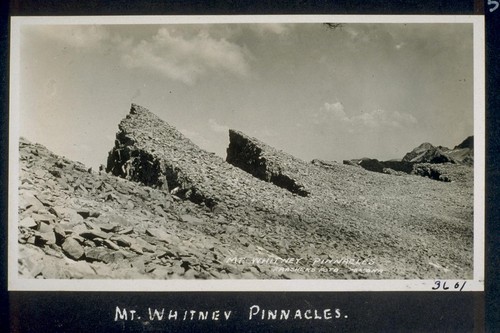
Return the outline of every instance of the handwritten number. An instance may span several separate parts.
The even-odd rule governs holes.
[[[499,1],[495,0],[488,0],[487,2],[488,6],[493,6],[493,8],[489,8],[489,12],[493,12],[493,11],[497,10],[500,5]]]
[[[439,290],[440,288],[443,290],[450,290],[450,287],[446,285],[448,281],[435,280],[434,285],[432,288],[432,290]],[[453,289],[451,290],[455,290],[459,289],[459,291],[462,291],[466,284],[466,281],[462,282],[464,283],[457,282],[453,285]]]
[[[440,288],[440,281],[438,280],[439,281],[435,281],[435,287],[432,287],[433,290],[436,290]]]

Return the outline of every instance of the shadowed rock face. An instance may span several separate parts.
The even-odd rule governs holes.
[[[143,107],[133,104],[130,113],[119,125],[119,131],[116,136],[115,145],[108,155],[106,171],[118,176],[154,187],[164,189],[180,188],[179,195],[184,194],[193,187],[188,176],[175,166],[176,157],[166,156],[161,148],[174,146],[183,147],[196,147],[193,143],[174,128],[163,122]],[[156,145],[152,136],[153,132],[148,133],[148,126],[155,130],[162,125],[163,135],[169,139],[160,145]]]
[[[463,142],[453,148],[456,149],[461,149],[466,148],[473,149],[474,147],[474,140],[473,136],[468,136]]]
[[[304,168],[305,162],[299,160],[289,155],[279,151],[254,138],[247,136],[241,132],[233,130],[229,130],[229,136],[230,142],[227,151],[227,162],[249,173],[258,178],[276,185],[300,196],[307,196],[309,193],[299,181],[295,178],[298,176],[296,172],[298,166]]]

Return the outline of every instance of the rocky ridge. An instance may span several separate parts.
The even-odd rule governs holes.
[[[410,152],[403,157],[402,161],[406,162],[421,163],[442,163],[450,162],[454,161],[448,156],[445,153],[448,149],[444,147],[435,147],[429,143],[424,143],[419,146],[415,148]]]
[[[429,143],[424,143],[410,151],[403,157],[402,161],[416,163],[430,163],[434,164],[449,163],[472,166],[473,164],[474,149],[473,144],[473,136],[470,136],[452,149],[442,146],[438,146],[436,147]]]
[[[413,172],[414,167],[415,163],[411,162],[403,161],[380,161],[376,159],[366,158],[361,158],[363,159],[345,160],[343,163],[347,165],[358,166],[370,171],[382,173],[390,173],[387,169],[394,171],[410,174]]]
[[[374,159],[368,158],[349,160],[344,160],[343,163],[347,165],[358,166],[370,171],[391,174],[393,175],[412,174],[430,178],[436,180],[447,182],[456,181],[469,181],[464,178],[472,178],[472,168],[474,161],[473,156],[474,152],[473,147],[473,136],[469,136],[460,144],[451,149],[441,146],[436,147],[429,143],[423,143],[406,154],[401,160],[381,161]]]
[[[50,278],[196,278],[200,279],[303,278],[351,279],[472,277],[472,185],[461,182],[445,183],[408,175],[397,177],[319,160],[307,163],[236,131],[232,132],[233,149],[228,158],[249,165],[265,158],[259,169],[265,180],[230,164],[213,154],[202,150],[165,122],[144,108],[133,104],[130,112],[120,124],[115,144],[108,157],[107,172],[87,170],[82,164],[54,155],[42,146],[20,140],[19,272],[23,277]],[[281,173],[308,194],[304,195],[268,181]],[[303,258],[302,265],[281,263],[281,271],[269,263],[270,259],[281,260],[287,258]],[[369,267],[353,266],[353,262],[373,260]],[[336,272],[318,270],[323,267],[340,269]]]

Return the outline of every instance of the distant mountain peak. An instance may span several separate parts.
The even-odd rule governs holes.
[[[473,160],[473,136],[470,136],[452,150],[447,147],[441,146],[434,146],[427,142],[423,143],[404,156],[402,160],[404,161],[418,163],[445,163],[449,162],[454,163],[471,164]]]
[[[421,144],[416,148],[425,149],[431,149],[435,147],[431,144],[432,143],[425,142]]]

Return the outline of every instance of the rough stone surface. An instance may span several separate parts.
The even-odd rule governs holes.
[[[304,162],[290,155],[277,150],[269,146],[255,138],[250,137],[241,132],[234,130],[229,130],[230,143],[227,149],[227,162],[251,174],[256,177],[265,181],[270,182],[293,193],[306,197],[309,193],[300,179],[305,176],[303,171],[307,169]]]
[[[77,260],[81,258],[85,252],[84,249],[77,240],[73,239],[75,238],[67,237],[61,246],[62,250],[66,253],[69,258]]]
[[[110,173],[90,171],[83,165],[53,154],[41,145],[20,139],[19,222],[19,274],[25,278],[184,279],[285,279],[290,278],[315,279],[472,278],[472,242],[473,218],[472,181],[464,168],[462,181],[439,182],[406,174],[398,177],[338,163],[306,163],[281,152],[267,158],[309,193],[304,196],[258,178],[199,148],[172,127],[145,109],[133,105],[130,114],[120,124],[116,144],[109,156],[107,169]],[[55,237],[41,236],[32,221],[50,228]],[[302,258],[301,263],[269,264],[270,259]],[[338,260],[342,262],[318,265],[311,272],[314,260]],[[355,266],[354,261],[372,259],[373,265],[366,267]],[[367,273],[354,268],[380,269],[381,273]],[[73,272],[71,263],[79,264]],[[336,267],[338,272],[327,271]]]

